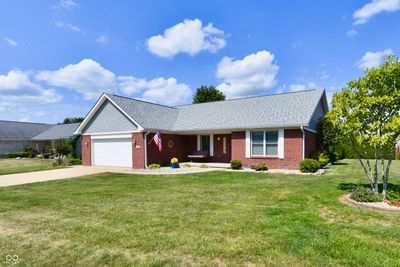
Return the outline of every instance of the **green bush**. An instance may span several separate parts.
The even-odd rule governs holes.
[[[36,153],[36,151],[34,151],[33,147],[29,145],[27,145],[26,147],[25,145],[24,152],[26,152],[28,156],[28,157],[32,158],[35,157]]]
[[[258,164],[251,165],[251,168],[257,171],[267,171],[268,169],[267,165],[264,163],[256,163]]]
[[[206,164],[202,164],[201,163],[200,168],[208,168],[208,165]]]
[[[69,159],[69,164],[72,165],[82,165],[82,161],[79,159]]]
[[[378,194],[374,194],[372,190],[369,188],[362,187],[358,187],[354,189],[353,188],[352,194],[351,192],[350,198],[358,202],[378,202],[382,201],[382,195]]]
[[[232,160],[230,161],[231,167],[231,169],[235,170],[239,170],[242,169],[242,162],[239,160]]]
[[[313,173],[319,170],[320,166],[320,164],[318,160],[312,159],[305,159],[301,161],[300,166],[300,171],[304,173]]]
[[[73,149],[72,145],[68,139],[59,139],[61,140],[56,140],[54,143],[53,148],[57,153],[59,155],[65,155],[65,156],[69,154],[70,153],[72,153]]]
[[[24,158],[29,157],[29,154],[26,152],[8,152],[10,153],[5,153],[5,157],[8,158]]]
[[[157,169],[161,168],[161,165],[159,164],[154,163],[147,166],[149,167],[147,168],[152,169]]]
[[[328,155],[324,153],[320,153],[318,160],[321,166],[321,167],[325,166],[330,162],[331,162],[329,157]]]
[[[186,163],[181,166],[184,168],[188,168],[192,166],[190,163]]]
[[[400,192],[397,192],[392,190],[388,190],[387,195],[387,200],[392,201],[400,201]]]

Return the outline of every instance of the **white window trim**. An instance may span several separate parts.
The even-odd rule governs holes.
[[[280,130],[264,130],[246,131],[246,157],[247,159],[247,153],[249,153],[250,157],[264,157],[279,158],[283,158],[283,155],[281,155],[280,147],[282,146],[283,148],[283,143],[280,136],[283,134],[279,133],[282,131],[283,133],[283,129],[278,129]],[[277,143],[277,154],[275,155],[267,155],[266,152],[266,132],[277,132],[278,136]],[[253,155],[252,148],[253,142],[252,137],[252,133],[254,132],[263,132],[263,155]],[[249,151],[247,151],[248,148]]]

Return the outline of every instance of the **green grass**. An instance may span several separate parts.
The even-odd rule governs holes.
[[[22,173],[35,171],[39,171],[53,169],[56,167],[53,167],[52,160],[48,159],[27,159],[23,158],[25,159],[0,159],[0,175],[18,173]]]
[[[18,186],[0,189],[0,259],[8,254],[20,256],[20,266],[199,266],[330,266],[400,266],[400,216],[383,214],[350,207],[339,202],[338,197],[348,191],[352,183],[365,183],[366,179],[355,161],[347,160],[331,168],[327,174],[322,176],[302,176],[232,172],[213,172],[172,176],[145,176],[121,174],[103,174],[75,179]],[[392,183],[399,184],[400,164],[395,161],[391,179]]]

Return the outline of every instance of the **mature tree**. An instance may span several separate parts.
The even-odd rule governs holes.
[[[392,55],[385,58],[385,63],[378,67],[366,70],[366,76],[350,82],[341,92],[334,94],[332,101],[332,109],[326,116],[327,120],[340,130],[340,135],[350,139],[354,151],[369,180],[372,189],[374,193],[378,194],[378,180],[379,172],[382,179],[383,187],[382,193],[384,198],[386,198],[390,167],[395,154],[395,147],[400,135],[400,60]],[[368,150],[372,150],[373,158],[368,157]],[[378,170],[380,162],[380,172]]]
[[[193,99],[193,104],[197,103],[201,103],[219,101],[225,100],[225,95],[220,91],[213,86],[202,86],[198,88],[197,89]]]
[[[82,117],[69,117],[65,118],[62,124],[64,124],[79,123],[81,122],[85,119]]]

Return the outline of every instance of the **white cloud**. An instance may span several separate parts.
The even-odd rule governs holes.
[[[72,8],[77,6],[76,2],[72,0],[60,0],[58,1],[56,6],[60,8],[63,8],[69,10]]]
[[[85,99],[96,99],[102,91],[112,91],[116,87],[115,82],[115,74],[101,66],[100,64],[93,60],[89,59],[85,59],[77,64],[71,64],[54,71],[41,71],[34,77],[38,80],[47,82],[49,85],[71,89],[83,94]]]
[[[214,27],[212,22],[205,26],[202,25],[202,21],[198,19],[186,20],[171,27],[166,29],[163,34],[150,37],[147,42],[148,49],[154,54],[161,57],[171,58],[180,53],[186,53],[193,56],[202,51],[208,51],[213,53],[225,47],[226,43],[224,32],[219,29]]]
[[[382,12],[394,12],[400,10],[400,0],[371,0],[373,1],[367,4],[366,4],[361,8],[355,11],[353,15],[354,23],[355,24],[363,24],[367,22],[372,17]]]
[[[81,31],[79,27],[72,25],[72,24],[61,21],[56,21],[55,24],[57,27],[62,28],[66,28],[75,32],[79,32]]]
[[[96,37],[96,42],[100,43],[105,44],[109,42],[108,38],[104,35],[99,36],[97,39]]]
[[[0,75],[0,101],[18,102],[29,101],[41,101],[49,103],[54,103],[59,102],[62,98],[62,96],[56,93],[55,89],[47,89],[43,88],[40,84],[35,83],[31,81],[27,73],[17,70],[10,70],[7,75]]]
[[[354,36],[358,35],[358,31],[357,31],[353,29],[352,30],[348,30],[346,33],[346,36],[350,37],[354,37]]]
[[[189,86],[183,83],[178,83],[175,78],[170,78],[166,79],[161,77],[147,82],[146,86],[147,90],[142,94],[142,99],[153,102],[160,103],[173,106],[174,105],[182,104],[186,103],[192,97],[192,93]]]
[[[362,57],[360,61],[355,64],[361,69],[371,68],[378,67],[383,61],[385,56],[392,54],[394,52],[390,49],[387,49],[383,51],[371,52],[366,52],[364,56]]]
[[[145,88],[146,88],[147,84],[147,83],[146,79],[133,77],[134,76],[118,76],[117,79],[118,84],[121,91],[126,94],[131,95],[140,91]]]
[[[14,46],[18,46],[18,44],[15,40],[5,37],[2,39],[8,44],[11,46],[16,47]]]
[[[255,95],[260,93],[267,89],[271,88],[277,84],[276,77],[279,69],[278,65],[274,64],[274,54],[264,50],[249,55],[240,60],[235,60],[229,57],[224,57],[219,63],[217,69],[217,77],[224,81],[216,87],[228,97],[238,97],[242,96]]]

